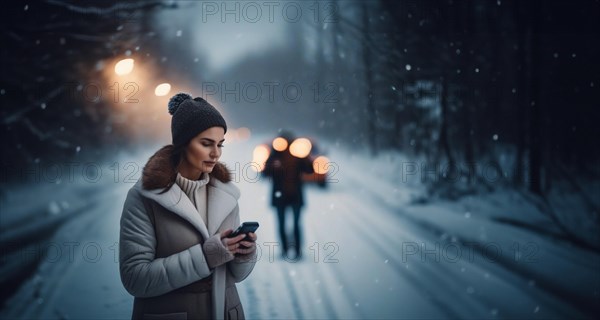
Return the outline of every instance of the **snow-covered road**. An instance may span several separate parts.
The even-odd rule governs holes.
[[[327,318],[481,318],[509,317],[528,318],[585,318],[585,312],[561,299],[505,264],[495,262],[485,251],[472,249],[451,236],[441,236],[409,217],[402,207],[385,205],[376,193],[381,188],[355,172],[360,169],[340,160],[337,182],[325,190],[310,186],[306,191],[307,205],[303,211],[304,241],[303,246],[304,258],[299,261],[287,261],[280,258],[277,242],[274,211],[268,204],[270,185],[265,181],[253,181],[251,172],[235,175],[243,196],[240,200],[242,220],[259,220],[259,259],[252,275],[238,286],[247,317],[256,319]],[[111,182],[99,197],[98,205],[64,225],[46,246],[51,248],[35,275],[7,302],[1,318],[78,318],[126,318],[130,317],[133,298],[121,286],[118,270],[117,247],[120,214],[127,190],[132,184]],[[223,159],[237,173],[243,173],[244,163],[249,163],[252,149],[259,139],[249,142],[228,145]],[[400,197],[409,190],[395,190]],[[490,230],[490,237],[503,237]],[[336,152],[332,152],[329,157],[335,160]],[[537,261],[542,269],[544,261]]]

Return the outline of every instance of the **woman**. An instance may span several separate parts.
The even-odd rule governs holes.
[[[240,190],[232,184],[228,169],[218,161],[227,128],[225,121],[219,112],[205,100],[180,93],[170,99],[168,107],[171,116],[172,145],[165,146],[154,154],[144,167],[141,178],[129,191],[125,202],[121,219],[119,260],[121,280],[127,291],[134,296],[133,319],[236,319],[245,318],[235,285],[247,277],[254,267],[256,254],[256,234],[248,233],[250,241],[244,241],[245,233],[232,238],[227,237],[240,223],[238,201]]]

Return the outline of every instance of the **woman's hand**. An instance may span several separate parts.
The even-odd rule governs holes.
[[[228,251],[232,254],[236,254],[238,249],[241,246],[240,241],[245,238],[246,234],[241,234],[237,236],[232,238],[228,238],[228,235],[232,233],[233,231],[232,229],[228,229],[222,232],[221,233],[221,240],[224,245]]]
[[[243,240],[238,243],[240,243],[242,247],[238,248],[236,253],[241,254],[248,254],[254,252],[256,249],[256,243],[257,237],[255,233],[251,232],[247,234],[249,238],[249,240]]]

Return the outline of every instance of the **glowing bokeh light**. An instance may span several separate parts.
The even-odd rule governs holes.
[[[309,155],[312,148],[312,144],[311,143],[308,139],[304,138],[299,138],[295,140],[294,140],[290,146],[289,148],[292,155],[298,158],[304,158],[308,156]]]
[[[318,156],[313,162],[313,169],[315,173],[320,174],[325,174],[328,172],[329,168],[329,160],[327,157],[323,156]]]
[[[258,165],[258,171],[260,172],[264,170],[264,165],[270,154],[270,151],[267,145],[263,144],[261,144],[254,148],[253,155],[253,163]],[[254,166],[251,167],[256,170],[257,168]]]
[[[134,60],[130,58],[126,59],[124,59],[119,61],[115,66],[115,73],[118,75],[126,75],[132,72],[134,67]]]
[[[283,151],[288,147],[288,143],[287,140],[281,137],[278,137],[274,139],[272,143],[273,148],[277,151]]]
[[[249,128],[245,127],[242,127],[237,130],[239,140],[242,141],[244,141],[250,138],[251,134],[251,132]]]
[[[155,89],[155,95],[158,96],[166,96],[171,90],[171,85],[168,83],[161,83],[163,84],[159,84]]]

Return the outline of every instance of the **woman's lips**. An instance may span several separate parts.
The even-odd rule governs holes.
[[[204,161],[206,164],[210,165],[214,165],[217,163],[214,161]]]

